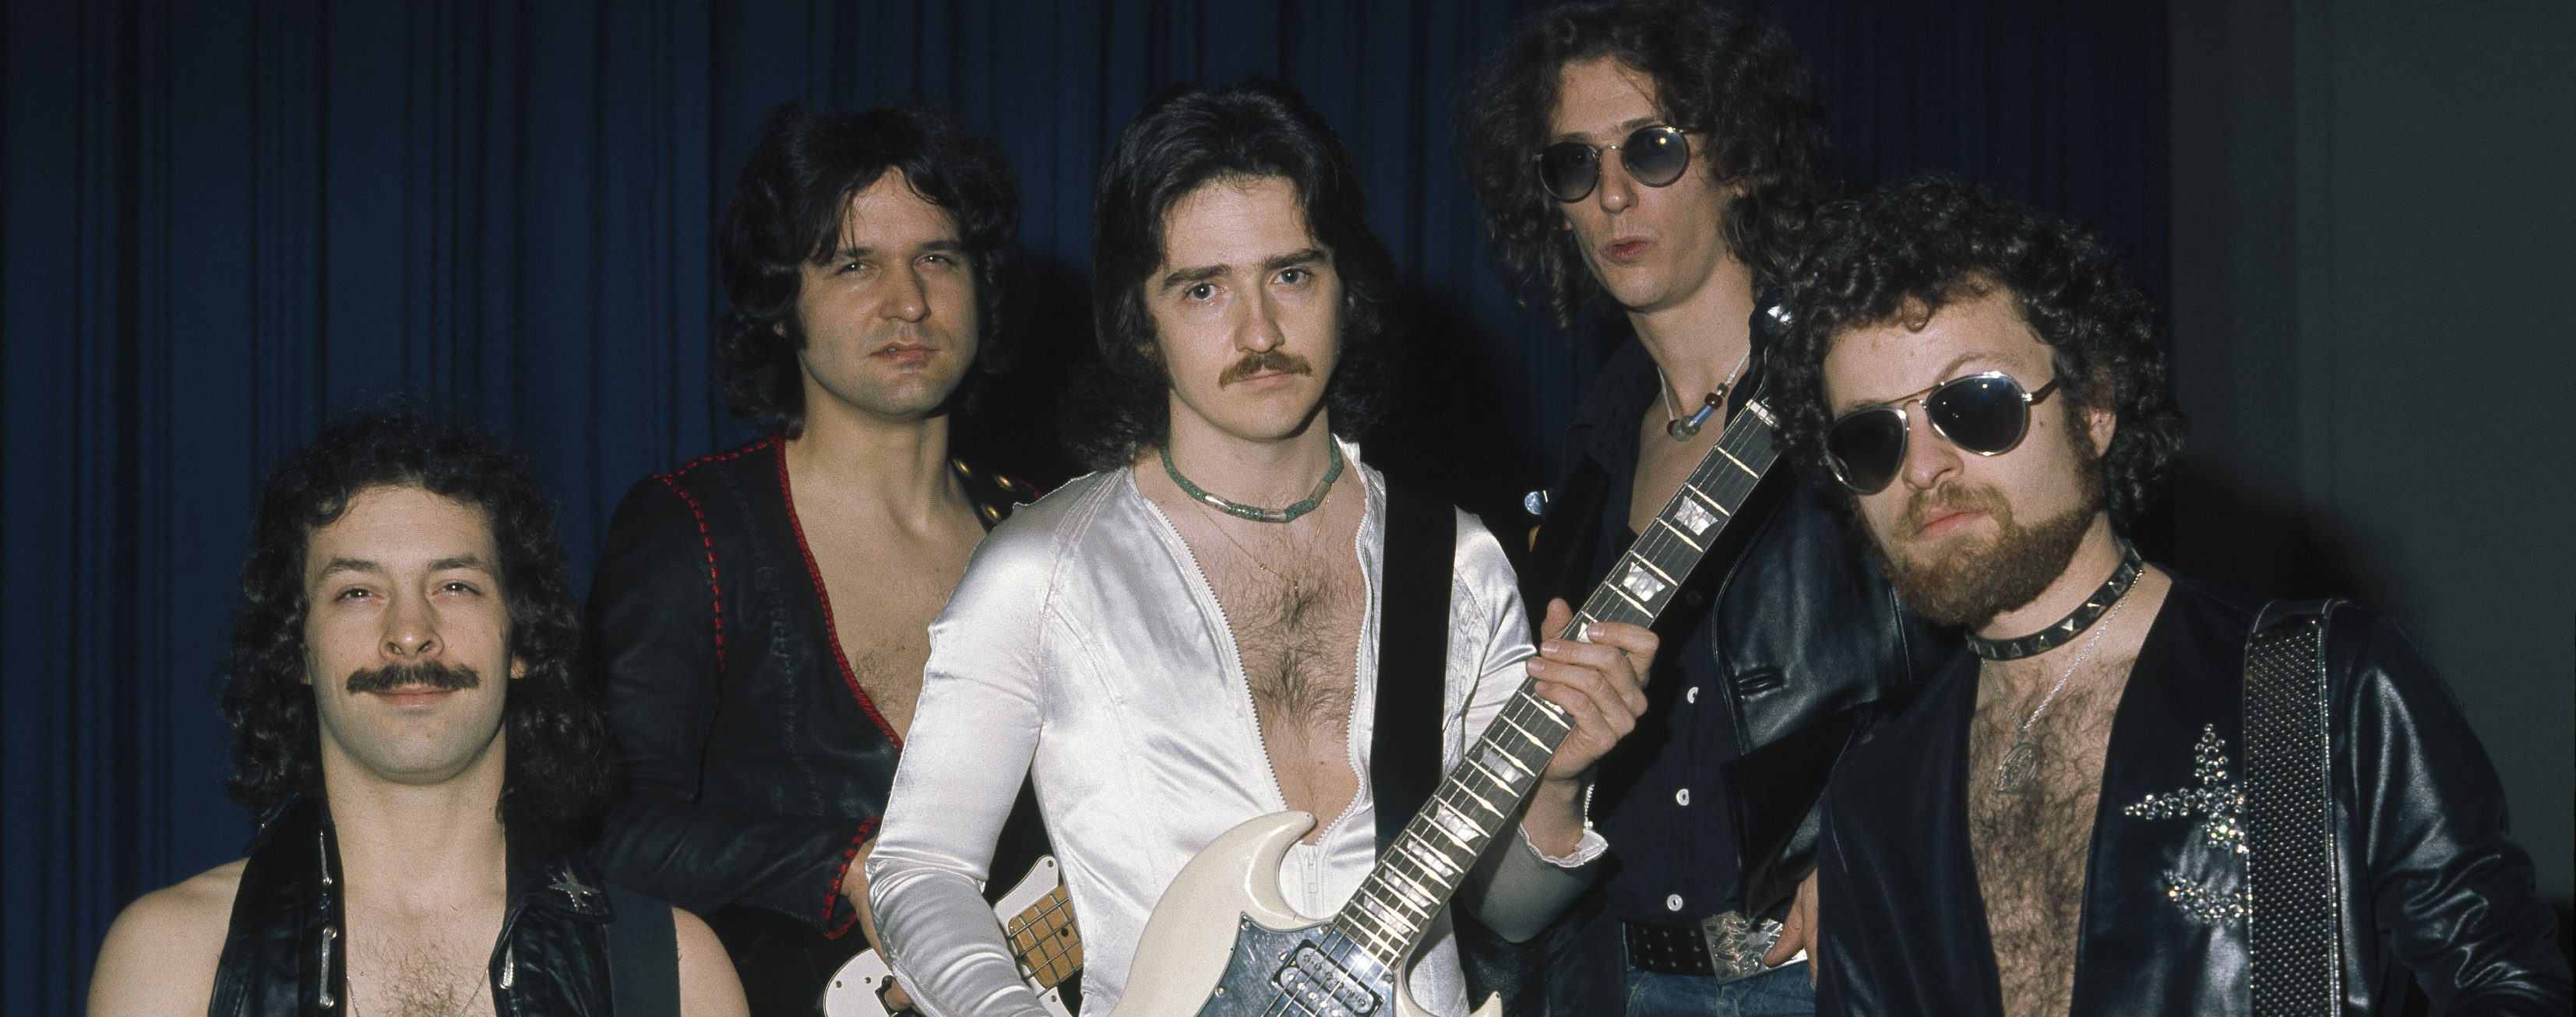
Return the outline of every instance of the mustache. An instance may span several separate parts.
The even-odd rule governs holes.
[[[479,674],[471,667],[424,660],[418,663],[360,670],[352,673],[346,681],[347,692],[354,693],[379,692],[407,686],[425,686],[434,690],[458,690],[474,688],[480,684]]]
[[[1910,499],[1899,520],[1902,534],[1917,532],[1933,515],[1961,510],[1980,511],[1999,519],[2004,518],[2006,504],[2000,491],[1990,488],[1946,484],[1931,491],[1918,491]]]
[[[1258,373],[1272,371],[1293,375],[1312,375],[1312,364],[1304,358],[1275,348],[1248,354],[1222,371],[1217,381],[1220,387],[1225,387],[1247,379]]]

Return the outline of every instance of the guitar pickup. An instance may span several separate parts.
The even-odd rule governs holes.
[[[1379,997],[1358,982],[1343,966],[1312,943],[1301,943],[1286,964],[1274,975],[1273,984],[1299,1002],[1305,1011],[1319,1017],[1359,1017],[1373,1012],[1379,1004]]]

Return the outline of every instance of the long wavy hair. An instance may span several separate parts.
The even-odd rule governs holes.
[[[1745,194],[1728,205],[1721,226],[1730,254],[1764,284],[1773,283],[1789,259],[1808,211],[1820,199],[1825,146],[1824,112],[1805,62],[1784,31],[1754,15],[1696,0],[1617,0],[1552,7],[1530,16],[1460,94],[1456,149],[1485,211],[1488,241],[1525,301],[1532,287],[1560,327],[1570,323],[1579,306],[1607,299],[1566,229],[1564,205],[1544,191],[1535,156],[1550,139],[1561,70],[1566,64],[1609,56],[1652,77],[1662,117],[1692,134],[1695,158],[1707,158],[1715,180],[1740,182]]]
[[[2009,294],[2022,319],[2050,349],[2067,412],[2107,408],[2115,413],[2116,433],[2100,462],[2113,520],[2124,529],[2134,525],[2180,456],[2188,425],[2171,394],[2168,361],[2154,307],[2111,250],[2081,225],[2047,216],[1984,186],[1928,175],[1821,208],[1809,232],[1809,247],[1784,288],[1783,301],[1791,316],[1771,361],[1778,372],[1775,393],[1790,453],[1810,466],[1809,476],[1828,479],[1822,440],[1830,419],[1821,366],[1835,338],[1856,330],[1923,321],[1943,306],[2001,290]]]
[[[1100,362],[1078,380],[1076,396],[1066,400],[1065,436],[1072,451],[1092,469],[1115,469],[1169,438],[1169,385],[1143,289],[1163,259],[1165,215],[1185,196],[1219,179],[1286,179],[1297,193],[1310,235],[1327,251],[1344,291],[1337,365],[1324,393],[1332,431],[1348,438],[1365,430],[1379,415],[1392,374],[1387,325],[1399,278],[1393,257],[1370,228],[1356,161],[1341,139],[1292,87],[1253,77],[1206,92],[1185,86],[1160,94],[1121,134],[1102,168],[1095,201],[1094,314]]]
[[[979,336],[977,355],[953,403],[969,406],[983,378],[1007,371],[1015,361],[1020,284],[1025,258],[1019,241],[1020,203],[1016,178],[999,146],[948,108],[904,101],[859,112],[814,110],[792,102],[772,107],[755,131],[751,152],[737,177],[718,237],[718,261],[730,308],[716,327],[715,366],[719,390],[735,415],[757,428],[794,437],[801,432],[805,408],[800,354],[808,339],[795,311],[805,263],[824,264],[842,245],[841,231],[848,202],[891,170],[899,170],[914,193],[951,216],[972,274]]]
[[[502,813],[539,819],[576,834],[588,833],[613,789],[609,730],[595,684],[580,664],[580,604],[573,590],[553,503],[541,487],[535,466],[523,452],[447,412],[416,403],[391,402],[351,411],[330,420],[312,442],[285,455],[269,474],[255,511],[224,663],[221,710],[233,738],[234,770],[226,784],[229,794],[258,818],[297,793],[319,793],[321,777],[314,688],[307,684],[305,557],[314,531],[340,518],[358,493],[380,487],[418,487],[479,509],[493,530],[512,657],[526,664],[526,675],[508,683],[502,720],[507,748]]]

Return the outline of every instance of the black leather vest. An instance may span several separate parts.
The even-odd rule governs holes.
[[[294,1014],[330,1017],[348,1013],[345,924],[339,854],[326,807],[313,797],[299,797],[274,812],[255,839],[237,891],[209,1005],[209,1017]],[[490,958],[487,979],[497,1013],[504,1016],[603,1017],[611,1013],[606,929],[614,917],[601,876],[581,854],[530,824],[512,823],[509,838],[509,904]]]

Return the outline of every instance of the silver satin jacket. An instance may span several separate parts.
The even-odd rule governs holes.
[[[1123,469],[1083,476],[1013,515],[983,542],[944,612],[933,625],[923,689],[868,871],[874,915],[892,968],[922,1010],[934,1015],[1041,1014],[982,895],[993,845],[1024,773],[1032,776],[1084,941],[1083,1012],[1105,1015],[1121,996],[1144,924],[1163,891],[1198,850],[1238,823],[1288,808],[1273,776],[1233,637],[1215,595],[1183,539]],[[1451,766],[1522,682],[1532,647],[1514,576],[1499,544],[1473,517],[1459,513],[1442,729],[1443,766]],[[1573,858],[1543,861],[1525,837],[1497,838],[1477,912],[1504,928],[1536,928],[1572,899],[1605,844],[1589,830]],[[1373,868],[1377,822],[1368,780],[1346,813],[1331,820],[1317,845],[1297,844],[1283,861],[1280,883],[1287,900],[1312,917],[1332,915]],[[1359,465],[1368,504],[1356,541],[1368,589],[1347,739],[1355,772],[1367,775],[1376,690],[1384,508],[1383,477]],[[1470,1008],[1446,917],[1434,927],[1410,981],[1415,1000],[1437,1014],[1463,1014]]]

